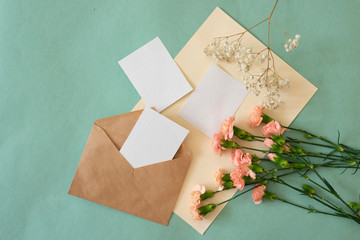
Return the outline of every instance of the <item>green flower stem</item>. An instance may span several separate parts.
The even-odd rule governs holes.
[[[275,199],[285,203],[301,208],[309,211],[310,212],[315,213],[319,213],[323,214],[328,215],[339,217],[350,219],[354,220],[353,217],[347,215],[331,213],[317,210],[312,208],[310,208],[303,206],[299,205],[295,203],[290,202],[284,199],[278,198]]]
[[[321,144],[317,143],[309,142],[301,140],[292,139],[288,138],[286,138],[286,141],[290,143],[305,144],[318,146],[328,148],[335,150],[339,152],[344,152],[349,154],[350,153],[356,155],[352,157],[356,157],[360,156],[357,152],[351,151],[345,149],[341,146],[339,145],[335,145],[333,146]],[[343,150],[344,151],[340,151],[339,147],[341,147]],[[339,156],[337,155],[329,155],[332,156]]]
[[[317,152],[319,153],[308,152],[311,154],[319,156],[324,156],[324,158],[327,158],[328,156],[340,158],[343,160],[350,160],[355,159],[360,160],[358,159],[360,156],[360,154],[355,155],[346,157],[341,156],[337,155],[322,153]]]
[[[339,159],[329,158],[332,157],[337,157],[339,158],[344,156],[322,153],[316,153],[308,152],[307,156],[309,156],[319,158],[325,158],[333,160],[337,160]],[[329,148],[336,150],[338,150],[336,147],[327,145],[320,144],[308,142],[300,140],[296,140],[292,139],[292,140],[287,139],[287,142],[300,143],[319,146]],[[360,154],[356,154],[355,156],[350,156],[342,159],[345,159],[343,160],[357,159],[359,156],[360,158]],[[255,136],[255,141],[264,142],[264,141],[260,139],[256,139],[260,136]]]
[[[330,149],[339,150],[334,146],[326,145],[322,144],[309,142],[305,141],[299,140],[294,139],[286,138],[286,141],[290,143],[307,144],[312,145],[319,146],[327,148],[332,148]]]
[[[268,180],[268,181],[272,179],[267,179],[263,177],[265,177],[269,175],[269,174],[264,175],[266,176],[262,176],[262,179],[257,180],[248,182],[247,181],[245,185],[251,185],[260,183],[264,181],[264,180]],[[282,177],[293,174],[299,172],[295,170],[287,173],[286,173],[276,176],[277,177]],[[225,188],[222,190],[218,190],[213,192],[214,194],[224,191],[236,188],[237,187],[233,187],[231,188]],[[288,169],[284,169],[286,170],[293,170],[289,168]],[[283,169],[277,169],[279,170],[283,170]]]
[[[258,149],[247,147],[241,146],[235,147],[238,149],[244,149],[256,151],[264,153],[270,153],[267,151]]]
[[[354,166],[349,166],[335,165],[325,165],[322,167],[333,168],[337,168],[341,169],[344,168],[349,169],[347,168],[352,169],[358,169],[358,167]]]
[[[328,157],[319,155],[317,154],[307,153],[306,156],[317,158],[325,159],[334,160],[338,160],[340,159],[332,158]]]
[[[313,137],[321,140],[330,144],[335,145],[333,146],[338,146],[338,145],[323,137],[319,136],[317,136],[305,130],[289,127],[281,125],[281,127],[291,130],[292,130],[306,134],[313,136]]]
[[[331,203],[331,204],[322,201],[326,200],[325,199],[324,197],[317,195],[319,194],[314,193],[310,195],[309,195],[303,190],[295,187],[285,182],[279,178],[276,179],[270,180],[276,183],[279,183],[284,185],[309,197],[313,199],[323,205],[331,209],[340,213],[344,213],[344,211],[341,211],[339,207],[336,206]]]
[[[343,161],[350,160],[354,159],[359,160],[357,155],[354,156],[344,157],[336,155],[327,154],[323,153],[319,153],[307,152],[306,156],[323,159],[327,159],[335,161]],[[288,156],[291,158],[292,158],[290,153],[279,153]],[[279,152],[274,152],[277,153]]]
[[[315,135],[307,131],[300,129],[289,127],[288,127],[281,125],[284,128],[288,128],[286,129],[297,131],[306,134],[310,135],[315,138],[319,139],[332,145],[337,149],[343,148],[345,147],[344,151],[343,152],[354,154],[358,154],[358,151],[347,150],[345,149],[349,149],[348,147],[342,144],[337,144],[323,137]]]
[[[252,190],[257,187],[259,186],[255,186],[253,187],[248,189],[241,193],[234,196],[233,197],[226,200],[215,205],[217,206],[221,205],[227,202],[231,201],[244,194]]]
[[[318,183],[312,180],[312,179],[305,175],[302,175],[300,174],[302,177],[314,184],[327,192],[331,194],[332,194],[332,192]],[[330,204],[336,207],[335,205],[326,199],[324,200],[326,201]],[[338,209],[343,212],[345,212],[340,208]]]
[[[324,198],[315,193],[315,194],[312,195],[316,197],[312,197],[308,195],[302,190],[290,185],[279,179],[274,179],[276,180],[271,180],[273,181],[287,186],[311,198],[325,206],[343,215],[347,215],[353,219],[354,217],[345,212],[344,210],[337,206],[332,203]],[[348,205],[340,196],[340,195],[335,192],[330,192],[341,201],[351,210],[358,220],[360,220],[360,217],[357,212]],[[326,201],[328,203],[326,203],[322,201]]]
[[[338,199],[349,209],[360,219],[359,213],[349,206],[341,197],[330,184],[331,183],[329,183],[322,177],[320,175],[314,168],[313,170],[318,177],[328,188],[334,196]]]
[[[354,216],[349,214],[345,212],[340,208],[339,208],[331,203],[331,204],[335,207],[329,206],[330,203],[328,204],[321,202],[322,203],[326,206],[335,211],[337,213],[333,213],[322,211],[321,211],[311,208],[299,205],[300,204],[293,203],[284,199],[280,198],[277,197],[276,199],[282,202],[301,208],[313,213],[318,213],[344,218],[351,219],[360,224],[360,217]],[[248,192],[259,186],[255,186],[253,187],[248,189],[241,193],[236,195],[229,199],[214,205],[218,206],[231,201]],[[288,173],[277,176],[277,178],[287,175],[295,173],[299,173],[299,171],[293,171]],[[303,191],[294,187],[298,192],[298,190],[303,193]],[[255,184],[255,182],[247,184],[248,185]],[[294,186],[288,185],[292,188]],[[229,189],[225,189],[221,191],[228,190]],[[268,179],[266,180],[270,180],[272,179]],[[260,180],[263,181],[265,180]],[[318,200],[320,199],[315,199]]]
[[[247,147],[241,146],[240,149],[242,148],[245,149],[256,151],[264,153],[269,153],[269,151],[268,151],[257,149]]]
[[[252,135],[257,138],[266,139],[266,137],[262,136],[260,136]]]

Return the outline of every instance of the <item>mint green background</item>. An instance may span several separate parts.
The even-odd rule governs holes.
[[[0,239],[195,239],[360,239],[360,226],[347,220],[307,213],[302,210],[275,202],[265,202],[257,207],[253,204],[249,195],[230,203],[218,217],[203,237],[174,214],[167,227],[80,199],[66,195],[94,120],[130,111],[140,98],[116,62],[158,35],[174,58],[177,54],[217,5],[244,26],[250,27],[267,16],[275,1],[261,0],[218,1],[210,0],[184,0],[180,1],[160,0],[116,0],[56,0],[0,0],[0,121],[1,125],[0,142]],[[336,137],[336,129],[340,130],[346,143],[360,147],[358,120],[359,113],[360,37],[360,2],[348,0],[336,1],[321,0],[315,1],[299,1],[281,0],[273,18],[292,34],[301,33],[300,48],[288,54],[283,49],[283,34],[274,26],[272,33],[272,47],[276,53],[320,89],[292,125],[305,127],[328,137]],[[323,171],[330,181],[350,200],[356,200],[360,191],[360,171],[356,176],[336,171]],[[285,197],[294,196],[300,203],[308,204],[307,199],[285,189],[280,194]],[[264,25],[251,32],[261,40],[266,41],[266,29]]]

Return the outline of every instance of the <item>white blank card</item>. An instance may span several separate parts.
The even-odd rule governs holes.
[[[148,107],[146,107],[140,116],[131,132],[120,150],[120,152],[131,165],[136,168],[165,161],[172,160],[189,131],[157,112]]]
[[[245,85],[240,82],[224,71],[219,67],[217,65],[213,64],[198,85],[180,111],[178,115],[209,137],[212,138],[214,134],[219,131],[223,120],[234,115],[240,105],[248,94]]]
[[[159,38],[157,36],[156,38],[118,62],[140,95],[144,100],[145,104],[150,107],[155,107],[160,112],[181,98],[188,93],[193,90],[192,88],[184,76]]]

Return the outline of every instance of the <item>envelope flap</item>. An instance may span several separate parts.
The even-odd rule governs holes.
[[[69,190],[69,194],[106,206],[162,224],[167,225],[173,210],[184,179],[191,160],[191,153],[183,144],[179,149],[175,156],[172,160],[134,169],[130,165],[115,146],[116,144],[120,148],[142,111],[129,113],[117,116],[96,121],[92,130],[75,174],[73,181]],[[121,128],[130,128],[125,130]]]
[[[118,150],[120,150],[125,141],[135,125],[143,110],[138,110],[140,111],[136,111],[127,113],[106,118],[102,119],[96,120],[94,124],[102,128],[106,133]]]

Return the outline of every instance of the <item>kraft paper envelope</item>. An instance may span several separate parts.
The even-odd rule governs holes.
[[[201,184],[205,186],[209,189],[216,190],[216,185],[214,179],[214,173],[219,167],[232,170],[230,156],[230,152],[225,152],[222,157],[215,155],[212,150],[210,139],[177,115],[188,97],[185,97],[161,113],[191,131],[184,142],[193,153],[193,158],[177,201],[174,212],[199,232],[203,234],[223,208],[224,205],[219,206],[202,221],[194,222],[191,218],[189,211],[190,200],[189,196],[192,189],[195,184]],[[175,61],[178,65],[193,88],[195,88],[206,72],[215,61],[203,53],[204,48],[216,37],[222,36],[226,36],[244,31],[245,29],[219,8],[216,8],[176,57]],[[291,83],[290,88],[283,90],[282,95],[286,104],[277,110],[266,112],[287,126],[291,123],[304,107],[318,89],[313,85],[275,54],[274,54],[277,70],[282,77],[290,79]],[[257,104],[259,100],[253,93],[249,93],[239,108],[235,115],[235,125],[243,128],[255,134],[261,134],[261,129],[252,129],[247,126],[247,118],[253,107]],[[255,51],[262,50],[266,46],[248,32],[243,38],[243,43],[247,46],[252,46]],[[228,73],[240,81],[241,77],[241,73],[237,71],[234,64],[228,64],[221,62],[216,63]],[[207,201],[217,203],[227,199],[233,196],[236,190],[228,190]],[[141,100],[133,109],[141,109],[145,106]],[[262,144],[251,143],[247,146],[259,147],[263,147]],[[294,54],[302,55],[301,48],[294,51]],[[236,199],[239,205],[243,199]]]
[[[180,190],[189,165],[191,161],[191,154],[183,143],[172,160],[133,169],[119,151],[133,128],[142,111],[137,111],[98,120],[94,124],[68,193],[75,196],[146,219],[165,225],[167,225],[175,205]]]

